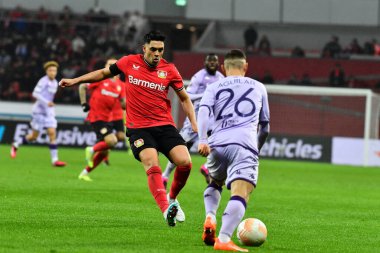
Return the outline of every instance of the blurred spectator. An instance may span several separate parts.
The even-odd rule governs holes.
[[[10,53],[9,55],[3,47],[0,51],[0,67],[3,67],[9,64],[11,60],[11,58]]]
[[[17,81],[13,81],[10,85],[6,90],[2,92],[2,99],[6,100],[15,101],[21,101],[30,100],[31,96],[31,93],[26,92],[22,91],[20,87],[20,83]]]
[[[270,56],[271,54],[271,45],[269,40],[266,35],[263,35],[259,42],[258,49],[259,56],[260,55]]]
[[[299,82],[295,73],[293,73],[290,77],[290,78],[287,83],[287,84],[292,85],[298,85],[299,83]]]
[[[9,15],[11,22],[10,26],[16,31],[20,33],[20,34],[24,33],[26,29],[26,25],[25,18],[26,14],[25,13],[20,5],[17,5],[15,9],[10,12]]]
[[[309,75],[308,73],[304,73],[302,76],[300,83],[300,85],[306,86],[310,86],[313,85]]]
[[[25,40],[21,40],[17,43],[14,54],[17,56],[24,58],[26,58],[28,54],[28,46],[26,41]]]
[[[25,14],[20,5],[17,5],[14,10],[13,10],[9,13],[9,17],[13,20],[15,20],[25,17]]]
[[[353,38],[353,39],[349,45],[344,49],[344,53],[353,54],[361,54],[363,53],[363,49],[362,48],[359,44],[357,39],[355,38]]]
[[[364,45],[363,52],[364,54],[369,55],[374,55],[375,53],[374,45],[373,41],[375,40],[371,41],[366,41]]]
[[[73,17],[73,14],[71,8],[67,5],[65,5],[63,9],[63,10],[59,16],[59,18],[61,21],[65,21],[70,22]]]
[[[262,79],[262,83],[267,84],[272,84],[274,83],[274,79],[272,75],[269,70],[266,70]]]
[[[297,46],[293,48],[291,53],[291,57],[305,57],[305,53],[303,49],[299,46]]]
[[[348,78],[347,85],[349,88],[354,88],[356,86],[357,82],[357,80],[355,76],[350,75]]]
[[[81,36],[78,35],[77,34],[73,40],[72,39],[71,46],[74,53],[81,53],[86,45],[84,40],[83,40]]]
[[[329,85],[333,87],[344,87],[345,85],[345,73],[342,67],[338,62],[333,69],[331,71],[329,77]]]
[[[252,25],[251,25],[244,31],[245,49],[246,53],[253,53],[255,50],[255,46],[258,36],[258,34],[254,26]]]
[[[36,18],[39,20],[43,21],[48,20],[49,17],[49,13],[47,12],[43,6],[41,6],[38,11],[36,15]]]
[[[380,54],[380,45],[377,41],[377,40],[374,39],[373,41],[374,55],[379,56]]]
[[[342,51],[341,46],[339,43],[339,38],[336,36],[332,36],[332,38],[324,47],[322,51],[322,57],[325,58],[337,58],[340,56],[341,52]]]

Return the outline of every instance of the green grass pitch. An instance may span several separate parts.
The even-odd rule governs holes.
[[[124,151],[112,151],[110,158],[111,167],[101,165],[91,175],[94,181],[89,183],[77,180],[77,176],[84,167],[84,150],[60,148],[60,159],[69,162],[66,168],[55,168],[50,166],[50,157],[47,147],[21,147],[17,159],[13,160],[9,158],[9,146],[0,145],[0,252],[137,252],[216,252],[202,243],[201,236],[204,217],[203,198],[203,191],[206,185],[198,169],[204,159],[198,156],[193,156],[193,169],[188,182],[179,198],[182,207],[186,214],[186,222],[173,228],[167,226],[147,187],[146,176],[141,165]],[[251,252],[380,252],[380,169],[332,165],[314,163],[261,160],[258,187],[252,194],[245,217],[257,217],[266,224],[268,231],[268,240],[260,248],[249,248]],[[224,190],[218,220],[220,225],[220,217],[229,197],[229,191]],[[163,168],[166,162],[163,156],[160,156]],[[238,243],[235,234],[234,241]]]

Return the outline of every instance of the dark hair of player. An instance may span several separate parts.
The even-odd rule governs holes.
[[[209,53],[208,55],[207,53],[206,60],[209,58],[214,57],[218,58],[218,56],[214,53]]]
[[[238,49],[234,49],[230,51],[225,55],[225,60],[231,60],[242,59],[246,59],[246,56],[244,52]]]
[[[144,43],[148,43],[148,44],[152,41],[160,41],[164,42],[166,37],[159,31],[151,31],[145,35],[144,38]]]

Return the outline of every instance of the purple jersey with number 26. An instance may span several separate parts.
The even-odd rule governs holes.
[[[225,147],[231,145],[238,145],[250,150],[254,153],[258,154],[257,133],[258,122],[269,122],[270,117],[267,92],[265,86],[261,83],[253,79],[247,77],[233,76],[229,76],[207,86],[205,93],[200,103],[200,107],[205,106],[209,108],[214,114],[214,122],[212,126],[212,134],[208,139],[209,147]]]

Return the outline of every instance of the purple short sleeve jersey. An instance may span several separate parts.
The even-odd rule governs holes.
[[[247,77],[233,76],[229,76],[209,85],[206,89],[205,93],[200,103],[200,107],[206,106],[214,116],[214,122],[212,125],[212,134],[208,139],[209,147],[225,147],[231,145],[238,145],[250,150],[254,153],[258,155],[257,132],[259,122],[269,122],[270,117],[267,92],[265,87],[262,83]]]
[[[220,71],[216,71],[215,75],[212,75],[207,72],[206,69],[202,69],[192,76],[190,83],[186,90],[188,93],[190,97],[198,97],[192,100],[196,116],[198,114],[200,101],[208,85],[217,81],[225,77],[223,75]],[[188,118],[186,118],[184,122],[183,128],[190,128],[191,130],[191,124]],[[198,95],[200,96],[195,96]]]

